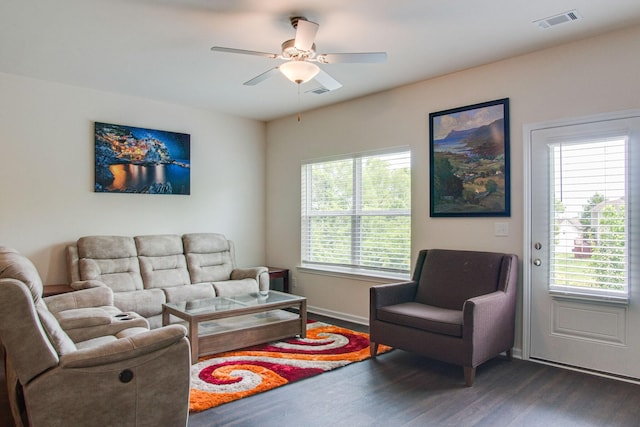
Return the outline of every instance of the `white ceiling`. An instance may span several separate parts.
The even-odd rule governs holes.
[[[640,0],[287,0],[0,0],[0,72],[15,74],[208,109],[261,120],[268,120],[365,95],[623,27],[640,23]],[[210,52],[213,45],[268,52],[280,53],[280,44],[296,34],[289,22],[289,16],[302,16],[321,25],[315,40],[319,53],[387,51],[389,60],[383,64],[340,64],[320,65],[324,70],[344,85],[341,89],[320,95],[303,93],[318,86],[313,81],[302,85],[299,100],[296,85],[278,74],[256,86],[243,86],[243,82],[277,65],[278,61],[262,57]],[[542,30],[531,22],[577,8],[583,19]]]

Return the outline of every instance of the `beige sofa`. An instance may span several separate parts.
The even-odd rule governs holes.
[[[63,426],[89,425],[100,426],[186,425],[188,413],[190,354],[185,327],[174,325],[150,331],[147,321],[134,313],[124,313],[113,306],[113,293],[108,287],[89,282],[72,284],[75,288],[90,287],[72,293],[42,298],[43,286],[37,270],[29,260],[13,249],[0,246],[0,361],[5,372],[0,378],[4,383],[0,389],[0,425]]]
[[[195,233],[182,235],[149,235],[132,237],[122,236],[89,236],[80,238],[76,244],[67,247],[67,261],[71,282],[93,280],[102,282],[114,291],[114,305],[124,311],[138,313],[147,319],[152,329],[162,325],[162,304],[166,302],[180,302],[186,300],[264,291],[269,290],[269,276],[267,267],[236,268],[234,244],[223,235],[215,233]]]

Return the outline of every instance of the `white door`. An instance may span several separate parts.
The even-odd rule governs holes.
[[[525,139],[529,146],[528,184],[530,217],[526,221],[530,229],[526,248],[525,285],[525,312],[528,316],[528,357],[532,358],[640,380],[640,221],[640,112],[635,111],[567,122],[561,125],[539,125],[525,130]]]

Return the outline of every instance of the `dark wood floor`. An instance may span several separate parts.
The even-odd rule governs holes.
[[[267,427],[302,426],[306,427],[323,426],[501,426],[553,427],[560,426],[640,426],[640,386],[516,359],[508,361],[504,358],[497,358],[480,366],[477,371],[475,385],[470,388],[464,386],[462,368],[427,359],[401,350],[395,351],[314,377],[191,415],[189,419],[189,427],[212,426],[254,426]],[[320,318],[331,323],[366,331],[364,326]]]

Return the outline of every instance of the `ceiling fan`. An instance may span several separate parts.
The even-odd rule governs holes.
[[[381,63],[386,61],[387,56],[386,52],[335,53],[317,54],[314,40],[320,24],[309,21],[305,18],[296,16],[289,19],[296,32],[295,38],[282,42],[280,54],[216,46],[212,47],[212,51],[259,56],[287,61],[245,82],[244,85],[253,86],[280,72],[291,81],[299,85],[313,79],[323,88],[310,91],[319,94],[339,89],[342,85],[314,63],[330,64],[339,63]]]

